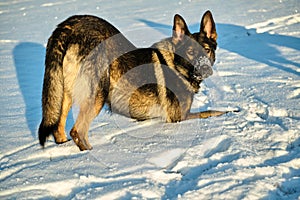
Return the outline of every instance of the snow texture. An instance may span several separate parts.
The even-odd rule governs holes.
[[[141,0],[137,1],[54,0],[54,1],[15,0],[0,2],[0,133],[0,199],[252,199],[299,199],[300,191],[300,13],[300,4],[298,0],[287,0],[244,1],[234,0],[224,1],[168,0],[152,1]],[[211,109],[240,109],[239,113],[232,113],[216,118],[190,120],[173,124],[168,124],[153,120],[138,122],[116,114],[110,114],[105,108],[90,126],[89,137],[94,149],[90,151],[80,152],[72,141],[57,146],[51,137],[44,150],[40,147],[37,137],[37,129],[41,119],[41,92],[44,69],[45,45],[56,25],[73,14],[90,14],[105,18],[117,27],[137,46],[145,47],[171,35],[173,17],[177,12],[184,17],[193,33],[198,31],[201,16],[208,9],[212,11],[217,26],[218,38],[217,60],[214,67],[214,75],[208,78],[201,86],[201,92],[195,96],[192,111]],[[76,114],[76,106],[70,114],[67,123],[67,132],[72,127]]]

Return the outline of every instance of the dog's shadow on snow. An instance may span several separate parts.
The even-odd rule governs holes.
[[[287,59],[277,50],[275,46],[287,47],[296,50],[300,50],[300,38],[295,37],[276,34],[264,33],[256,33],[256,29],[247,29],[241,26],[230,24],[217,23],[216,25],[218,36],[218,46],[223,49],[233,52],[245,57],[267,65],[284,71],[290,73],[300,76],[300,72],[294,69],[294,67],[300,68],[300,64]],[[170,35],[173,26],[158,23],[142,19],[137,20],[144,23],[148,26],[158,30],[165,35]],[[200,24],[193,24],[189,26],[191,32],[198,32],[200,28]],[[293,66],[293,69],[286,66],[287,64]]]
[[[44,71],[45,49],[43,45],[37,43],[29,42],[23,42],[16,45],[13,51],[14,62],[16,70],[17,78],[26,108],[25,107],[25,112],[26,122],[29,129],[31,133],[33,138],[37,138],[37,132],[40,121],[41,123],[42,113],[41,104],[42,88]],[[73,121],[73,117],[69,114],[68,121]]]

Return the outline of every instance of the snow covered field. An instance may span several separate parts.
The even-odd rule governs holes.
[[[134,1],[58,0],[51,1],[16,0],[0,2],[0,169],[0,199],[252,199],[299,199],[300,193],[300,5],[299,0],[280,0],[248,1],[230,0],[226,1],[166,0],[155,1],[139,0]],[[240,108],[241,112],[228,114],[217,118],[192,120],[174,124],[166,124],[153,120],[139,123],[116,114],[111,114],[104,109],[94,121],[90,129],[90,141],[95,149],[81,153],[72,141],[58,146],[51,139],[44,150],[40,147],[37,137],[37,129],[41,119],[41,90],[44,68],[45,45],[56,25],[73,14],[92,14],[107,19],[126,35],[137,46],[144,47],[171,35],[172,21],[175,13],[182,14],[193,32],[198,31],[200,18],[207,9],[211,10],[217,23],[218,41],[217,60],[214,67],[214,75],[203,82],[201,91],[194,99],[193,110]],[[72,126],[76,113],[76,107],[68,118],[67,132]]]

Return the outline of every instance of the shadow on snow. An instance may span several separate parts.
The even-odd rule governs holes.
[[[44,71],[45,49],[43,45],[37,43],[29,42],[23,42],[16,45],[13,51],[13,55],[16,72],[19,85],[23,98],[26,107],[25,114],[27,125],[31,133],[33,138],[37,138],[37,130],[42,117],[41,105],[42,87]],[[69,115],[68,120],[73,120]]]
[[[300,64],[286,59],[275,46],[280,46],[289,48],[300,51],[300,39],[295,37],[264,33],[259,34],[254,31],[246,29],[245,27],[229,24],[217,24],[217,30],[219,34],[219,47],[238,54],[245,57],[289,73],[300,76],[300,72],[294,69],[300,67]],[[19,44],[14,48],[13,53],[14,60],[19,86],[22,93],[26,108],[25,112],[27,125],[35,139],[36,131],[41,120],[41,98],[44,68],[45,47],[40,44],[28,42],[24,42]],[[198,178],[208,166],[199,166],[189,170],[186,176],[196,182],[185,182],[185,178],[180,182],[170,182],[164,198],[175,197],[179,194],[183,194],[188,191],[187,186],[197,189],[196,183]],[[160,31],[165,35],[171,35],[172,26],[160,24],[142,19],[138,19],[149,26]],[[290,156],[275,158],[275,161],[282,163],[291,159]],[[276,196],[283,188],[270,192],[269,196]],[[294,184],[294,181],[288,181],[281,183],[282,187]],[[199,24],[190,26],[191,31],[197,31],[199,28]],[[267,161],[262,165],[273,166],[273,161]],[[291,174],[286,176],[299,175],[299,171],[291,171]],[[69,115],[67,124],[73,123],[73,118]],[[294,154],[296,149],[292,148],[287,150]],[[93,185],[93,187],[104,187],[101,185]],[[236,159],[236,156],[224,160]],[[298,149],[299,143],[295,144]],[[139,182],[144,180],[133,180]],[[288,65],[294,66],[292,69]],[[208,163],[210,165],[214,163]]]

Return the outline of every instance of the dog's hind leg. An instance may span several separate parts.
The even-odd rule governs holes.
[[[68,141],[67,137],[65,133],[65,129],[66,121],[68,114],[72,104],[72,99],[71,94],[65,91],[64,93],[62,105],[61,113],[58,125],[57,130],[55,130],[53,134],[55,139],[55,142],[58,144],[60,144]]]
[[[98,115],[104,104],[104,98],[98,96],[95,100],[87,100],[83,102],[80,106],[80,110],[76,121],[75,124],[70,132],[70,134],[73,140],[78,147],[79,147],[81,151],[87,150],[91,150],[92,148],[88,140],[88,132],[90,124],[94,118]]]

